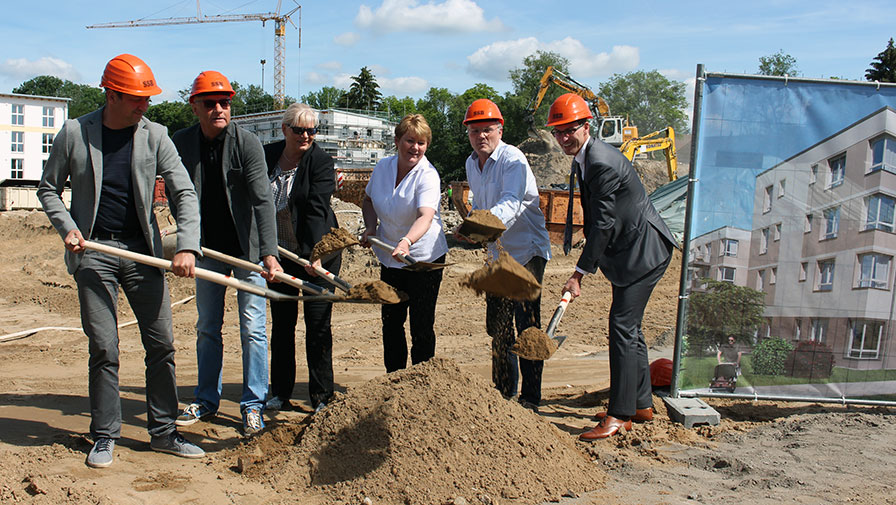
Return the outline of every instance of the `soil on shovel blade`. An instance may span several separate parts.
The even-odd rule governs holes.
[[[523,358],[531,360],[546,360],[550,358],[556,350],[558,346],[556,341],[552,339],[541,329],[534,327],[530,327],[524,330],[519,335],[511,351]]]
[[[337,252],[350,246],[359,244],[357,238],[348,231],[342,228],[332,228],[330,233],[325,234],[317,244],[313,248],[310,259],[312,261],[323,258],[335,252]]]
[[[354,285],[346,295],[347,299],[367,301],[386,304],[395,304],[407,300],[407,295],[394,289],[393,287],[380,280],[375,280]]]
[[[478,209],[473,211],[466,217],[458,230],[458,233],[477,243],[482,243],[491,242],[499,238],[506,229],[502,221],[487,210]]]
[[[541,286],[531,273],[504,251],[501,251],[497,260],[475,271],[465,279],[461,281],[461,285],[473,289],[478,294],[486,293],[497,296],[524,301],[530,301],[536,299],[541,291]]]

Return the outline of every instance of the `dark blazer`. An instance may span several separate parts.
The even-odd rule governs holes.
[[[289,196],[288,204],[292,222],[292,227],[299,245],[299,250],[294,252],[307,259],[316,243],[333,228],[338,227],[337,219],[330,205],[330,199],[335,190],[334,159],[314,142],[311,147],[303,156],[298,167]],[[285,148],[285,140],[263,146],[267,163],[269,182],[280,174],[278,161]]]
[[[262,144],[256,136],[231,122],[226,129],[222,154],[222,168],[224,177],[226,196],[241,248],[247,252],[247,260],[257,263],[261,257],[271,255],[279,258],[277,247],[276,218],[270,185],[267,179]],[[198,198],[201,203],[202,179],[200,145],[201,127],[197,124],[174,133],[173,140],[194,185]]]
[[[599,268],[613,285],[624,287],[639,279],[667,259],[673,246],[678,247],[675,238],[648,198],[638,175],[630,161],[623,156],[619,150],[602,141],[591,138],[587,143],[585,156],[584,179],[580,185],[584,215],[585,246],[577,264],[578,268],[593,274]]]
[[[86,239],[92,236],[101,190],[103,171],[102,138],[102,108],[78,118],[66,121],[56,137],[39,185],[37,194],[49,219],[63,239],[72,230],[77,228]],[[137,214],[146,243],[155,256],[162,257],[163,248],[158,226],[152,208],[156,176],[161,176],[165,181],[172,213],[176,212],[178,228],[184,232],[178,234],[176,251],[199,251],[199,214],[196,194],[164,126],[141,117],[134,130],[131,170]],[[65,261],[69,273],[75,273],[84,255],[65,250]],[[67,209],[61,197],[67,179],[71,181],[71,208]]]

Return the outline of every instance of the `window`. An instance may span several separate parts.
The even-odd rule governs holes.
[[[777,198],[781,198],[784,196],[785,192],[786,183],[786,179],[783,179],[778,182],[778,185]]]
[[[826,340],[827,331],[828,327],[828,319],[825,318],[821,319],[811,319],[811,331],[809,339],[810,341],[814,341],[820,343],[824,343]]]
[[[779,241],[781,237],[782,223],[778,223],[774,225],[774,231],[773,238],[774,236],[774,241]]]
[[[760,232],[760,237],[759,254],[766,254],[768,250],[769,228],[763,228]]]
[[[735,239],[723,239],[722,243],[724,256],[736,257],[738,252],[738,248],[739,242]]]
[[[24,179],[24,159],[11,159],[11,168],[10,179]]]
[[[44,133],[42,136],[43,140],[42,141],[42,153],[49,153],[52,147],[54,139],[54,135],[52,134]]]
[[[807,262],[803,262],[800,264],[800,268],[799,277],[798,281],[801,282],[805,281],[807,278],[808,264]]]
[[[866,222],[863,230],[877,229],[892,232],[894,231],[894,204],[896,204],[896,200],[888,196],[877,194],[866,198]]]
[[[725,282],[729,282],[733,283],[735,280],[735,268],[729,267],[719,267],[719,280]]]
[[[24,125],[24,105],[18,104],[11,104],[11,125]]]
[[[823,214],[824,218],[824,227],[822,231],[821,240],[833,239],[837,237],[839,226],[839,207],[834,207],[829,209],[824,210]]]
[[[843,183],[845,169],[846,155],[844,154],[828,160],[829,170],[829,183],[826,188],[832,188],[838,186]]]
[[[869,320],[856,320],[851,322],[849,331],[850,343],[848,347],[848,357],[862,359],[877,359],[881,340],[883,325],[881,322]]]
[[[874,288],[887,289],[889,270],[889,266],[891,262],[891,256],[871,253],[859,255],[858,260],[860,266],[858,284],[858,288]]]
[[[801,338],[801,332],[802,320],[800,319],[795,319],[794,334],[794,340],[799,341]]]
[[[763,213],[768,213],[771,209],[772,204],[773,186],[766,186],[764,193]]]
[[[776,284],[777,271],[777,267],[774,267],[769,270],[769,277],[768,281],[769,285],[773,285]]]
[[[11,134],[11,152],[24,152],[24,132],[18,131],[12,131]]]
[[[810,168],[809,179],[809,183],[810,185],[815,184],[816,180],[817,180],[818,166],[817,164],[813,164]]]
[[[817,282],[815,288],[818,291],[831,291],[833,287],[834,271],[835,261],[832,259],[828,260],[818,261],[817,266],[817,276],[816,274]]]
[[[804,233],[808,233],[812,231],[812,228],[813,214],[806,214],[805,219],[804,229]]]
[[[883,137],[873,141],[871,146],[872,154],[872,161],[869,172],[872,172],[883,169],[892,172],[896,172],[896,140],[889,137]]]
[[[764,291],[765,283],[765,270],[760,270],[757,272],[756,289],[759,291]]]
[[[43,111],[42,122],[43,127],[54,127],[55,124],[54,109],[53,107],[43,107]]]

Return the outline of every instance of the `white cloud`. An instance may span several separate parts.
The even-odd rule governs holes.
[[[354,81],[352,79],[353,75],[344,72],[334,75],[331,80],[332,84],[331,85],[337,88],[348,90]]]
[[[77,82],[81,81],[81,75],[72,65],[60,59],[51,57],[43,57],[37,60],[31,61],[24,58],[8,59],[0,65],[0,74],[10,78],[24,81],[40,75],[49,75]],[[96,81],[94,84],[98,85],[100,76],[96,76]]]
[[[379,82],[381,76],[388,76],[390,73],[389,68],[382,65],[372,64],[367,66],[367,67],[377,80]],[[360,68],[359,71],[360,74]]]
[[[369,29],[378,33],[401,32],[480,32],[506,29],[499,19],[486,20],[483,9],[471,0],[445,0],[441,3],[431,2],[422,5],[416,0],[384,0],[375,11],[366,5],[361,5],[354,23],[359,27]]]
[[[331,80],[331,76],[327,74],[312,71],[307,73],[303,77],[303,81],[309,84],[319,86],[328,85]]]
[[[352,32],[346,32],[341,34],[334,37],[333,40],[334,43],[341,46],[348,47],[354,46],[360,38],[359,34]]]
[[[608,76],[614,73],[634,70],[639,65],[639,51],[637,47],[623,45],[613,46],[610,52],[595,53],[576,39],[570,37],[550,42],[542,42],[532,36],[511,41],[500,41],[481,48],[468,57],[468,72],[477,77],[498,80],[506,80],[511,69],[519,67],[524,59],[538,50],[554,52],[568,59],[570,63],[570,74],[579,80],[583,78]]]
[[[342,70],[342,63],[338,61],[330,61],[328,62],[324,62],[316,65],[316,69],[317,68],[324,71],[336,72]]]
[[[395,95],[399,97],[423,94],[429,87],[428,81],[419,77],[399,77],[395,78],[377,78],[377,81],[381,88],[381,92],[385,95]]]

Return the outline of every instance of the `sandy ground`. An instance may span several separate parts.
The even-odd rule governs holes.
[[[334,363],[338,390],[344,393],[328,415],[311,415],[306,393],[303,346],[298,345],[299,381],[293,401],[296,410],[269,415],[267,431],[253,441],[241,440],[238,401],[241,377],[235,297],[229,298],[225,324],[224,400],[217,419],[181,430],[210,453],[201,461],[185,460],[149,451],[145,422],[143,354],[136,325],[121,329],[121,391],[124,425],[112,468],[97,470],[83,464],[91,444],[88,438],[87,341],[80,331],[49,329],[0,343],[0,503],[252,503],[563,503],[567,504],[788,503],[896,503],[892,470],[896,461],[896,420],[892,409],[708,400],[722,415],[721,425],[687,428],[671,422],[658,396],[656,420],[612,439],[586,445],[575,437],[594,423],[591,418],[607,402],[606,315],[610,303],[608,284],[598,276],[585,282],[585,296],[571,303],[557,332],[570,337],[545,366],[543,403],[539,416],[503,400],[490,387],[490,345],[484,323],[484,300],[459,284],[459,280],[482,265],[482,251],[455,246],[451,250],[437,310],[437,356],[458,368],[464,394],[482,398],[484,411],[463,403],[451,404],[449,428],[424,417],[427,408],[399,420],[418,437],[416,452],[392,451],[389,456],[425,457],[427,450],[454,447],[453,453],[435,452],[451,464],[430,464],[414,472],[390,460],[392,475],[375,467],[349,476],[339,471],[357,460],[351,451],[376,428],[349,415],[353,410],[388,405],[388,387],[409,387],[407,382],[383,374],[378,306],[339,303],[334,310]],[[76,327],[80,326],[75,284],[63,267],[61,242],[41,212],[0,212],[0,336],[40,327]],[[678,254],[647,308],[644,327],[653,358],[671,355],[681,261]],[[188,302],[173,308],[180,402],[191,400],[196,378],[194,335],[195,304]],[[275,478],[319,463],[287,451],[331,430],[343,445],[330,473],[304,480]],[[557,251],[546,269],[542,319],[545,325],[561,295],[559,291],[575,262]],[[368,250],[349,250],[343,277],[355,283],[376,278],[376,261]],[[587,467],[588,480],[573,479],[565,491],[549,484],[564,473],[545,463],[560,451]],[[511,456],[489,457],[470,445],[491,425],[492,434],[480,437],[484,445],[514,444],[514,436],[528,432],[526,445]],[[192,295],[192,283],[174,278],[171,283],[172,301]],[[503,484],[487,492],[468,486],[475,476]],[[122,297],[120,321],[131,321],[131,313]],[[339,219],[349,222],[356,217],[347,207]],[[371,390],[384,397],[379,404],[370,401]],[[419,401],[438,402],[443,395],[434,394]],[[533,473],[542,486],[526,480]],[[402,412],[393,406],[391,421]]]

